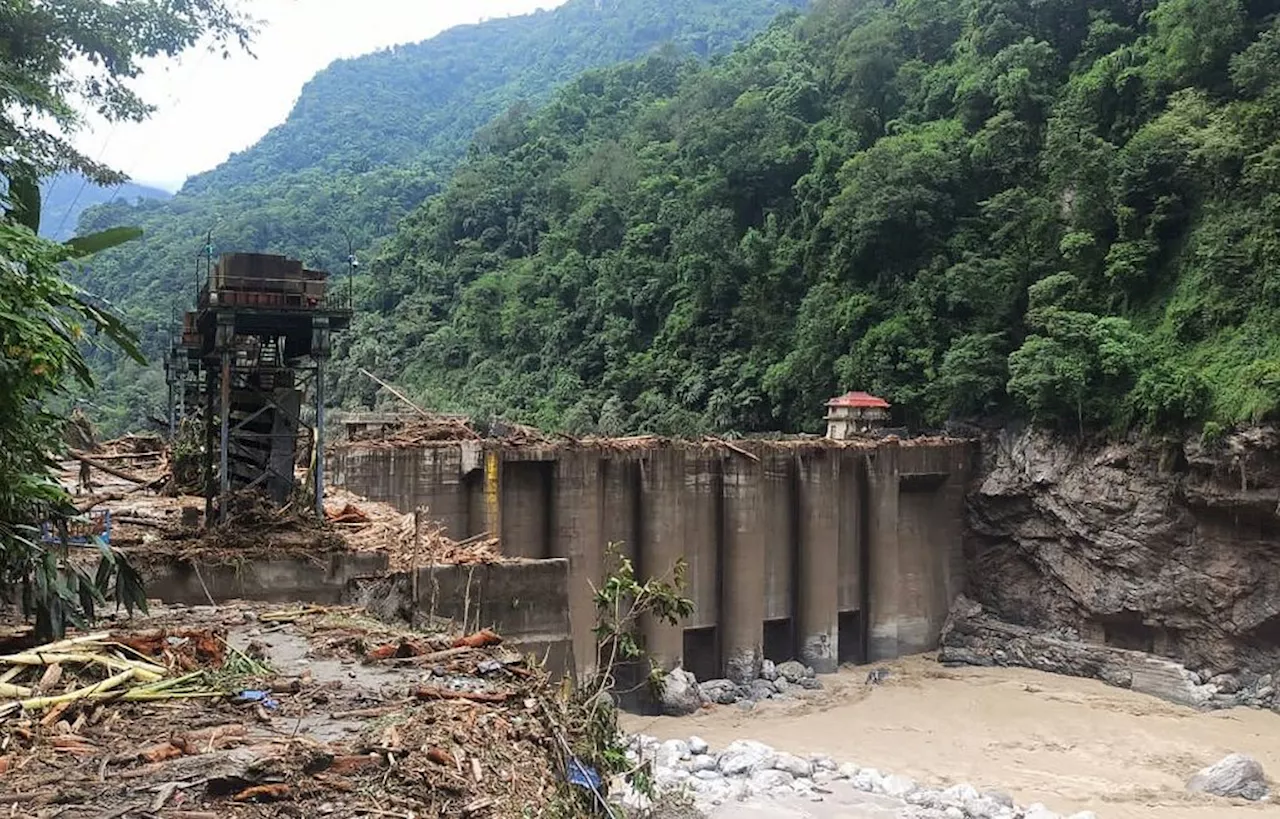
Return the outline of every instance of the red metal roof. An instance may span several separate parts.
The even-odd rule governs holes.
[[[888,409],[891,405],[883,399],[861,391],[853,391],[832,399],[826,403],[828,407],[875,408]]]

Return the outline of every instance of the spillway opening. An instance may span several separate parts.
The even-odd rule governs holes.
[[[781,618],[765,621],[763,633],[763,644],[764,657],[772,660],[776,663],[796,659],[798,655],[792,618]]]
[[[683,630],[683,665],[686,670],[692,673],[700,680],[718,679],[722,676],[720,663],[718,631],[716,627],[706,627],[702,628],[688,628]]]
[[[861,664],[866,663],[865,638],[861,612],[857,610],[838,612],[838,660],[841,665],[848,663]]]

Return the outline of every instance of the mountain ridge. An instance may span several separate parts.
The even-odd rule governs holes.
[[[64,173],[45,179],[41,185],[41,235],[59,241],[64,241],[75,235],[81,214],[93,207],[119,200],[134,202],[140,199],[149,200],[163,200],[171,198],[173,194],[158,187],[132,182],[106,188],[97,185],[77,174]]]

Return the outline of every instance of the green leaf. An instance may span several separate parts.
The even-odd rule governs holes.
[[[65,243],[71,258],[80,258],[112,248],[141,237],[144,233],[140,227],[117,227],[86,236],[73,238]]]

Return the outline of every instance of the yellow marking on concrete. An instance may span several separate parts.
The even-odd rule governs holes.
[[[485,453],[485,486],[484,490],[487,528],[491,536],[500,537],[500,468],[499,453],[492,451]]]

